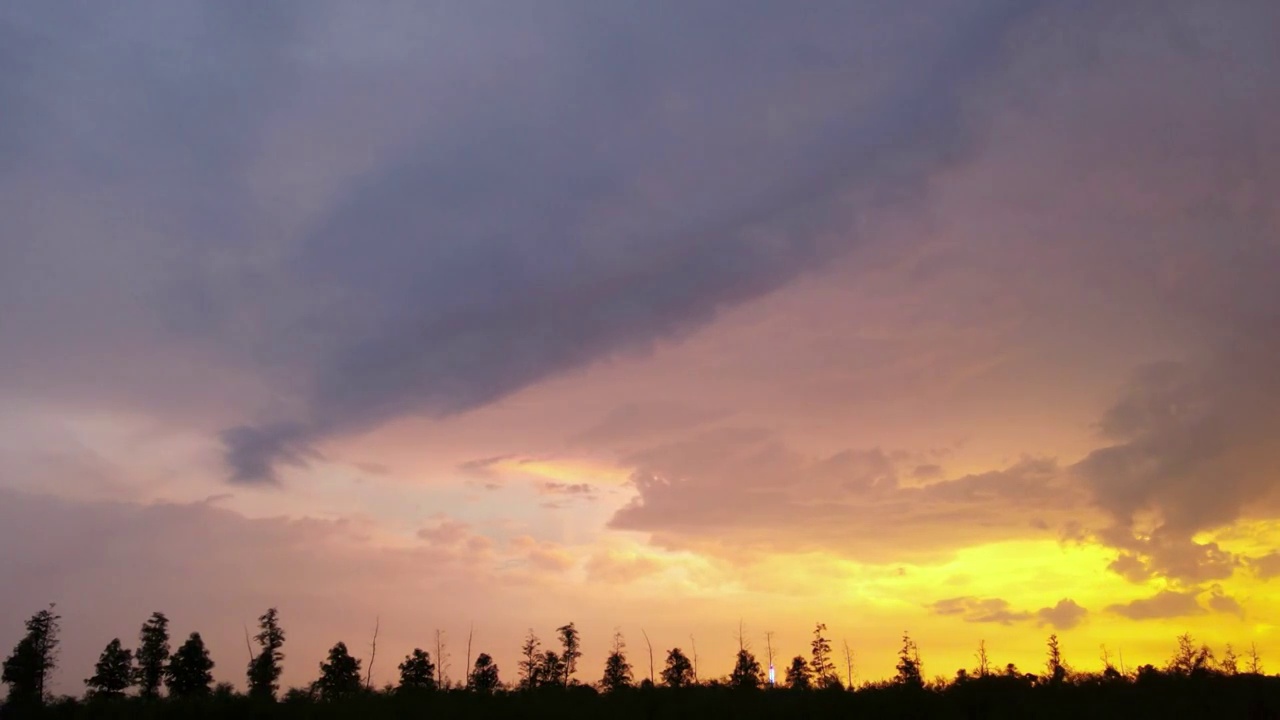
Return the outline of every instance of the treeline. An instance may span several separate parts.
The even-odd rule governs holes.
[[[3,663],[2,682],[9,687],[1,718],[294,718],[527,717],[588,718],[801,717],[1002,718],[1151,717],[1280,718],[1280,677],[1264,675],[1256,647],[1241,657],[1228,645],[1220,658],[1186,634],[1179,638],[1175,652],[1163,667],[1116,668],[1104,648],[1102,672],[1074,672],[1063,658],[1056,634],[1048,638],[1045,667],[1037,673],[991,663],[981,642],[975,655],[977,666],[926,681],[917,644],[905,633],[893,679],[853,686],[853,657],[847,646],[837,658],[823,624],[816,624],[808,656],[798,655],[786,663],[784,677],[774,679],[739,634],[739,648],[729,676],[698,678],[695,660],[678,647],[669,649],[659,671],[650,645],[646,661],[649,676],[638,681],[622,635],[616,632],[598,681],[579,678],[580,636],[573,622],[556,629],[557,648],[546,647],[532,631],[526,636],[513,682],[504,682],[490,654],[479,652],[461,682],[451,682],[429,652],[417,647],[398,664],[399,682],[374,689],[371,676],[342,641],[333,645],[312,684],[280,691],[286,634],[274,607],[261,616],[250,646],[245,693],[213,680],[214,663],[199,633],[192,633],[173,649],[165,614],[154,612],[141,627],[136,650],[115,638],[104,648],[82,697],[53,697],[47,686],[57,666],[61,619],[52,605],[27,620],[26,633]],[[766,660],[772,669],[773,647],[769,645]]]

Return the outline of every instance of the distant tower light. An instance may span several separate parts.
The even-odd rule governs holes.
[[[768,678],[769,684],[773,685],[776,684],[776,673],[774,665],[771,663],[768,670]]]

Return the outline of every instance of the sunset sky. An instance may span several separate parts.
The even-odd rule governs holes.
[[[512,681],[522,636],[575,621],[584,636],[580,680],[597,681],[614,628],[624,633],[638,677],[648,676],[642,630],[658,655],[696,643],[700,677],[729,673],[740,623],[761,657],[770,631],[779,666],[807,648],[815,621],[853,649],[859,681],[890,676],[903,630],[918,640],[927,678],[971,666],[980,639],[995,661],[1041,670],[1046,636],[1058,632],[1069,665],[1098,670],[1103,643],[1128,666],[1166,660],[1184,630],[1215,647],[1257,645],[1269,673],[1280,670],[1280,4],[1271,0],[614,1],[530,0],[66,3],[0,2],[0,653],[9,653],[30,614],[55,601],[65,628],[58,692],[80,693],[101,648],[117,635],[130,644],[153,609],[169,614],[177,638],[198,629],[211,646],[217,679],[244,685],[244,626],[274,604],[287,633],[284,685],[310,682],[327,648],[342,639],[367,662],[375,620],[380,626],[374,682],[393,682],[401,657],[446,632],[451,676],[463,677],[468,629]]]

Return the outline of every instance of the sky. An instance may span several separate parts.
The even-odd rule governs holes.
[[[584,637],[580,680],[597,680],[614,631],[623,633],[639,678],[673,646],[696,652],[700,677],[728,674],[741,636],[762,658],[771,646],[780,667],[807,647],[817,621],[863,682],[891,676],[903,631],[918,641],[927,678],[971,666],[980,640],[995,661],[1038,670],[1051,632],[1074,668],[1164,662],[1183,631],[1216,648],[1256,646],[1268,671],[1280,671],[1280,241],[1280,5],[1268,0],[1088,0],[734,1],[194,2],[74,3],[21,0],[0,7],[0,651],[17,643],[25,618],[53,601],[64,620],[59,692],[75,693],[112,637],[131,643],[152,610],[168,613],[176,639],[199,630],[211,647],[217,680],[244,684],[244,628],[274,605],[286,631],[284,685],[309,683],[328,647],[342,639],[367,663],[376,623],[375,683],[393,682],[400,658],[443,633],[451,676],[463,678],[468,636],[513,681],[522,637],[574,621]]]

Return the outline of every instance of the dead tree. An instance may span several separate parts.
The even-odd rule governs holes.
[[[246,645],[250,660],[250,666],[257,659],[253,651],[250,639],[250,635],[247,628],[247,623],[244,627],[244,630]]]
[[[766,639],[766,649],[768,666],[770,673],[769,680],[771,685],[774,684],[774,651],[772,647],[772,639],[773,631],[766,631],[765,635]]]
[[[650,640],[647,635],[647,633],[642,627],[642,634],[645,638],[648,649],[650,676],[650,681],[651,685],[654,684],[654,663],[652,646]]]
[[[366,689],[372,689],[372,672],[376,656],[376,651],[377,639],[380,627],[380,616],[376,616],[375,621],[375,629],[373,635],[371,646],[371,653],[369,663],[367,668]]]
[[[698,673],[697,669],[698,665],[698,656],[696,648],[696,641],[691,633],[690,637],[692,653],[692,667],[694,684],[698,685]]]
[[[474,630],[474,623],[470,623],[467,646],[466,663],[464,670],[467,674],[465,683],[465,687],[470,688],[471,684],[471,660],[472,642]]]
[[[445,633],[438,629],[435,632],[437,668],[437,686],[444,690],[448,686],[447,661],[448,656],[446,650],[447,646],[445,642]]]

